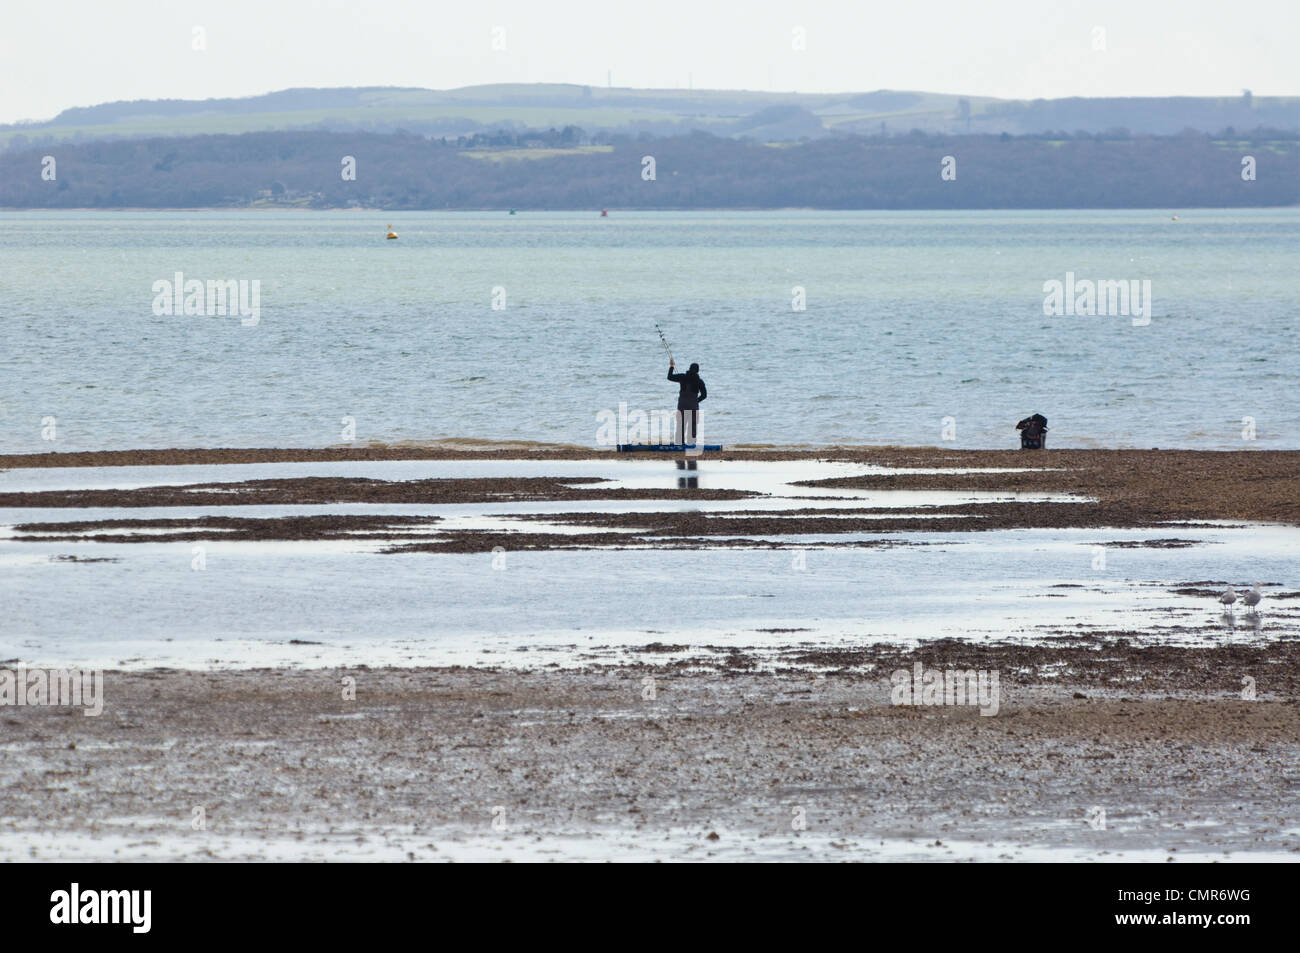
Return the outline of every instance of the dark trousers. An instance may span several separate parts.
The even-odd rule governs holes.
[[[677,434],[678,442],[685,445],[694,443],[698,428],[698,409],[678,409],[677,414]]]

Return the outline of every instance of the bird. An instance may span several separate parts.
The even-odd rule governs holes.
[[[1233,604],[1237,601],[1238,597],[1232,585],[1229,585],[1225,591],[1220,595],[1219,600],[1224,606],[1226,611],[1230,611]]]
[[[1262,598],[1262,594],[1259,583],[1255,583],[1253,589],[1243,592],[1242,597],[1242,602],[1253,610],[1260,602]]]

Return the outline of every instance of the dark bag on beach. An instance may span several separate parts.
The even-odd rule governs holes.
[[[1045,435],[1047,431],[1047,418],[1039,414],[1035,414],[1022,420],[1016,425],[1016,429],[1021,431],[1021,449],[1041,449],[1045,447]]]

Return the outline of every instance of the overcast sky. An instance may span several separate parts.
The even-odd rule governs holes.
[[[441,89],[496,82],[558,82],[626,86],[826,91],[904,89],[1016,98],[1155,95],[1238,95],[1243,87],[1259,95],[1300,95],[1300,0],[889,0],[742,0],[481,0],[463,3],[410,0],[4,0],[0,14],[0,122],[51,117],[64,108],[116,100],[242,96],[297,86],[401,85]],[[207,49],[194,50],[194,28],[202,28]],[[505,45],[493,50],[494,29]],[[806,49],[794,48],[800,28]]]

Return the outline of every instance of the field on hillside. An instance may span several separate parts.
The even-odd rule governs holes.
[[[900,128],[957,129],[957,95],[902,92],[807,94],[787,92],[668,89],[653,90],[536,84],[483,86],[446,91],[412,89],[289,91],[301,94],[318,92],[320,96],[273,94],[241,100],[119,104],[71,110],[52,121],[0,128],[0,149],[47,137],[56,141],[113,137],[136,138],[308,129],[391,131],[403,128],[421,133],[453,136],[495,126],[538,128],[577,126],[587,129],[635,131],[648,125],[673,124],[727,134],[727,127],[765,109],[796,106],[820,118],[825,130],[875,128],[883,121]],[[972,116],[978,118],[994,100],[970,96]],[[285,108],[266,108],[273,103],[283,103]]]

